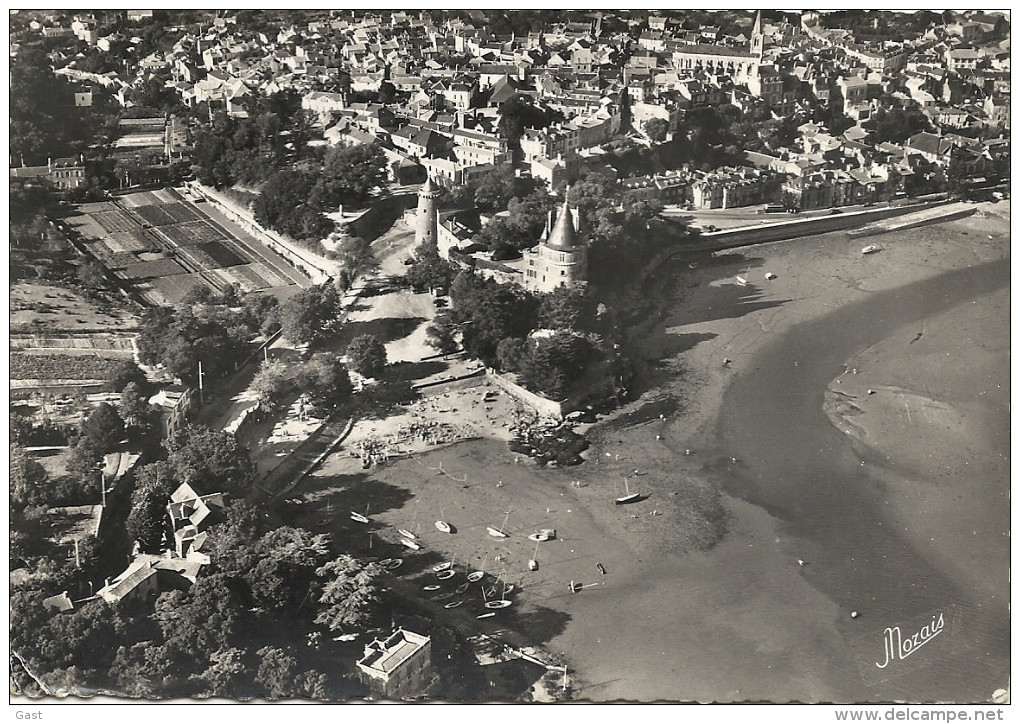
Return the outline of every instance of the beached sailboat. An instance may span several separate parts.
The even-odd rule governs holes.
[[[413,540],[406,538],[401,538],[400,542],[406,547],[416,551],[421,549],[421,546]]]
[[[866,255],[878,252],[881,249],[875,245],[869,245],[864,247],[861,251],[862,255]]]
[[[629,492],[629,481],[625,476],[624,480],[625,484],[626,494],[615,499],[615,504],[620,505],[631,503],[637,501],[641,496],[640,492],[634,493]]]
[[[488,526],[487,531],[490,536],[501,538],[507,538],[508,534],[505,529],[510,512],[509,509],[506,513],[503,523],[499,528]]]
[[[528,562],[528,568],[530,571],[534,571],[538,570],[539,566],[537,559],[537,554],[538,548],[541,542],[540,540],[537,540],[534,552],[532,558]]]
[[[440,531],[448,534],[452,533],[452,528],[449,523],[445,521],[445,515],[442,506],[440,506],[440,510],[441,518],[435,522],[435,527]]]
[[[451,578],[455,575],[455,571],[451,569],[446,569],[448,570],[441,571],[436,574],[437,579],[442,580],[447,580]]]
[[[540,529],[540,530],[528,536],[531,541],[544,542],[555,539],[556,535],[556,529]]]
[[[447,604],[445,604],[444,608],[448,609],[452,609],[462,605],[463,601],[455,601]]]
[[[484,571],[474,571],[467,576],[467,580],[471,582],[476,582],[482,579],[484,575]]]
[[[369,518],[361,514],[351,510],[350,516],[351,520],[361,523],[366,524],[370,522]]]
[[[398,534],[404,538],[410,540],[415,540],[417,535],[405,529],[398,529]]]

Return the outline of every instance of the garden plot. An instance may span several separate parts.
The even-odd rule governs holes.
[[[126,208],[136,208],[161,203],[161,201],[155,196],[153,192],[144,191],[118,197],[119,202]]]
[[[270,288],[290,286],[291,282],[277,273],[266,265],[261,263],[254,263],[241,266],[236,266],[218,270],[219,274],[225,278],[230,284],[236,283],[247,291],[252,291]]]
[[[172,191],[165,189],[160,189],[150,192],[152,196],[156,199],[156,203],[175,204],[180,202],[180,197]]]
[[[164,210],[162,206],[154,205],[148,205],[144,206],[138,206],[132,210],[150,224],[154,226],[164,226],[177,223],[176,219]]]
[[[125,212],[121,210],[110,211],[93,213],[89,215],[103,230],[107,234],[115,232],[122,232],[141,228],[140,224]]]
[[[204,286],[211,287],[199,274],[190,273],[162,277],[148,280],[144,286],[151,290],[150,294],[158,295],[160,303],[170,305],[178,305],[188,293],[193,289]]]
[[[209,243],[182,245],[181,249],[192,256],[201,263],[203,267],[211,269],[234,266],[251,263],[251,259],[240,254],[232,248],[221,242],[214,241]]]
[[[162,248],[158,239],[149,229],[134,229],[129,231],[109,233],[102,241],[114,252],[125,251],[131,252],[148,251],[156,251]]]
[[[158,260],[138,262],[134,264],[130,264],[124,267],[123,272],[125,278],[132,279],[143,279],[160,277],[175,276],[187,273],[184,267],[179,264],[176,260],[164,258]]]
[[[202,216],[195,210],[186,204],[180,203],[167,203],[159,208],[173,218],[176,223],[195,221],[201,220]]]
[[[225,238],[224,234],[205,221],[195,221],[174,224],[161,228],[162,232],[172,239],[175,243],[182,246],[192,244],[216,241]]]
[[[117,206],[111,202],[93,202],[81,204],[76,208],[84,214],[90,214],[100,212],[113,211],[117,210]]]

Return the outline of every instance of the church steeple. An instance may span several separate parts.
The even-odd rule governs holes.
[[[762,30],[762,17],[761,10],[757,10],[750,38],[750,50],[752,55],[757,57],[760,63],[763,54],[764,36]]]

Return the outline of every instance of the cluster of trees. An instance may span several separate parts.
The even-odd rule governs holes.
[[[503,285],[492,279],[485,279],[465,270],[458,274],[450,289],[450,296],[453,303],[448,319],[460,329],[465,352],[492,367],[498,367],[497,347],[502,340],[509,337],[525,337],[536,327],[538,303],[534,295],[515,285]],[[441,323],[438,318],[433,324]]]
[[[875,143],[887,142],[896,143],[901,143],[918,133],[934,130],[930,120],[915,103],[904,107],[880,108],[869,121],[865,124],[871,133],[869,141],[873,139]]]
[[[102,498],[102,462],[105,455],[120,449],[125,436],[151,443],[158,431],[158,415],[146,400],[150,389],[142,374],[140,382],[126,367],[118,382],[133,377],[123,385],[119,409],[105,401],[94,407],[71,435],[70,446],[63,473],[51,475],[38,461],[26,452],[23,446],[33,441],[36,432],[27,421],[13,416],[10,453],[10,483],[11,525],[10,558],[13,567],[37,566],[48,557],[57,556],[58,568],[64,565],[52,541],[47,538],[50,527],[48,512],[53,507],[98,504]]]
[[[543,189],[536,189],[525,197],[512,197],[507,205],[508,215],[495,217],[484,226],[476,238],[478,242],[484,244],[492,252],[494,261],[518,258],[523,250],[535,246],[538,242],[548,218],[548,214],[557,204],[557,200]]]
[[[27,164],[45,163],[45,158],[76,154],[84,151],[93,139],[98,120],[90,109],[75,107],[72,86],[52,72],[50,59],[39,48],[23,48],[12,61],[10,72],[9,136],[11,157],[19,161],[23,158]]]
[[[383,152],[375,144],[359,144],[354,146],[331,148],[325,154],[322,164],[307,164],[281,169],[262,177],[266,179],[252,205],[256,220],[267,226],[303,242],[319,242],[335,229],[335,224],[322,213],[335,211],[340,205],[358,206],[364,203],[375,188],[383,184],[386,178],[386,162]]]
[[[50,281],[70,283],[74,280],[76,255],[71,247],[49,223],[48,217],[56,211],[56,196],[43,188],[18,182],[11,182],[9,190],[9,229],[11,272],[13,280],[21,277],[38,278]]]
[[[280,321],[285,331],[287,338],[299,344],[314,344],[327,337],[342,312],[341,298],[334,285],[327,283],[305,289],[286,300],[280,308]]]
[[[139,545],[143,552],[158,552],[164,548],[164,536],[166,532],[166,506],[173,491],[184,482],[203,493],[221,492],[236,495],[246,492],[254,477],[255,469],[248,450],[230,433],[197,425],[186,425],[166,442],[168,453],[167,459],[153,462],[139,467],[135,473],[135,484],[131,499],[131,509],[126,522],[127,532]]]
[[[104,689],[132,696],[211,696],[283,698],[287,697],[344,698],[361,692],[352,679],[325,674],[315,643],[335,633],[361,631],[381,621],[385,593],[381,585],[382,570],[375,564],[363,564],[333,549],[327,537],[289,526],[270,530],[265,513],[240,500],[229,505],[225,521],[211,527],[207,546],[213,561],[189,589],[162,592],[153,606],[109,605],[102,601],[90,602],[70,612],[55,615],[40,606],[46,591],[56,585],[53,575],[40,575],[15,587],[11,597],[11,647],[28,670],[52,692],[61,687],[78,694]],[[31,684],[27,676],[21,676],[22,683]]]
[[[654,254],[673,238],[673,234],[663,223],[659,217],[662,207],[658,201],[633,198],[621,195],[618,184],[611,178],[597,173],[591,173],[582,177],[569,188],[570,203],[578,208],[583,227],[591,237],[588,278],[596,287],[617,287],[646,264]]]
[[[276,297],[257,294],[238,295],[233,288],[221,297],[207,290],[198,290],[187,296],[180,308],[158,307],[143,312],[138,344],[140,359],[147,364],[161,364],[174,375],[190,383],[197,382],[198,366],[201,360],[204,374],[218,375],[230,372],[248,354],[251,339],[259,334],[270,334],[280,327]]]
[[[868,42],[901,41],[919,36],[929,27],[941,25],[949,20],[941,14],[935,12],[923,10],[911,13],[889,12],[878,10],[841,10],[819,14],[822,27],[850,30],[856,40]],[[951,12],[945,14],[951,17]]]
[[[215,114],[211,122],[196,132],[192,157],[196,177],[203,183],[220,188],[240,183],[246,185],[257,185],[285,165],[290,158],[299,158],[304,154],[311,139],[313,119],[301,107],[301,97],[295,90],[287,90],[268,96],[253,94],[248,104],[248,118],[232,118],[222,111]]]
[[[745,163],[744,151],[748,150],[766,152],[789,146],[796,136],[796,128],[800,121],[791,116],[775,119],[764,104],[753,106],[745,111],[730,104],[714,106],[691,109],[685,113],[674,136],[674,144],[679,157],[694,165],[709,170],[724,165],[741,165]]]
[[[448,290],[458,272],[455,266],[440,256],[437,242],[421,242],[414,250],[406,277],[412,288],[417,291],[441,289]]]
[[[545,128],[556,122],[564,120],[563,114],[549,109],[545,109],[535,105],[520,96],[515,96],[500,104],[498,128],[502,136],[506,138],[510,148],[519,151],[520,147],[520,139],[527,128],[537,129]]]
[[[313,407],[327,414],[341,408],[351,397],[353,388],[347,368],[341,356],[331,352],[319,352],[290,372],[287,366],[277,360],[271,360],[263,363],[250,386],[261,409],[275,409],[285,401],[288,395],[302,392]]]
[[[507,338],[501,341],[496,350],[501,369],[518,373],[520,379],[527,388],[554,399],[562,398],[591,361],[593,348],[586,337],[567,331],[560,331],[546,336],[525,338]]]
[[[348,362],[353,370],[365,377],[377,378],[385,368],[387,361],[385,346],[378,338],[370,334],[363,334],[354,337],[348,345],[346,351]]]
[[[437,316],[427,330],[429,342],[443,354],[457,350],[459,337],[466,353],[480,359],[491,367],[514,373],[525,387],[555,399],[563,397],[592,360],[606,357],[606,346],[601,333],[606,323],[586,284],[562,286],[547,294],[533,294],[516,285],[503,285],[463,270],[456,278],[450,292],[453,304],[450,310]],[[531,334],[540,327],[542,334]]]

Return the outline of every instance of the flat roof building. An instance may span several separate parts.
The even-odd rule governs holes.
[[[376,694],[384,698],[395,699],[409,698],[426,695],[436,681],[432,671],[430,637],[399,628],[384,640],[375,639],[365,647],[363,658],[357,662],[362,682]]]

